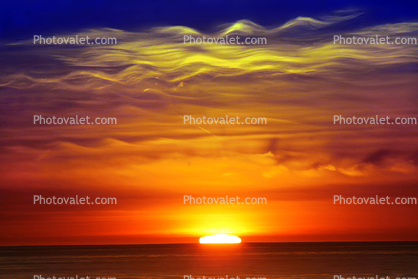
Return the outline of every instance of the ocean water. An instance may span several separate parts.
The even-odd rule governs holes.
[[[69,277],[110,278],[126,279],[149,278],[181,278],[186,279],[203,277],[226,278],[268,278],[334,278],[336,274],[346,278],[353,276],[379,278],[418,277],[418,242],[360,242],[358,243],[246,243],[227,245],[179,244],[149,245],[115,245],[93,246],[48,246],[26,247],[0,247],[0,278],[9,279],[14,278],[18,279],[29,278]]]

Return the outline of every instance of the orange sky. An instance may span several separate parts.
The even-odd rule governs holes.
[[[3,61],[21,57],[0,80],[0,99],[2,103],[0,203],[1,245],[139,243],[196,242],[199,237],[214,233],[238,234],[244,241],[347,241],[370,240],[418,240],[417,205],[377,206],[351,206],[333,205],[333,195],[362,196],[418,197],[417,183],[418,150],[416,125],[333,125],[333,115],[364,116],[416,117],[418,78],[408,67],[417,61],[412,54],[418,46],[340,46],[307,33],[316,44],[305,45],[297,41],[284,43],[266,31],[256,31],[269,38],[267,46],[185,46],[180,41],[184,32],[198,32],[182,28],[161,28],[148,33],[129,33],[113,30],[120,43],[109,47],[49,48],[32,46],[1,53]],[[118,125],[67,126],[33,125],[34,114],[61,117],[77,115],[95,117],[117,117]],[[118,205],[65,206],[33,205],[33,195],[65,197],[117,197]],[[267,205],[183,205],[183,195],[222,197],[226,195],[244,197],[266,197]],[[182,115],[214,117],[232,116],[268,118],[268,125],[184,125]],[[399,32],[414,25],[398,25],[391,27],[378,27],[372,32]],[[248,31],[244,22],[224,30],[222,34]],[[93,35],[106,31],[95,30]],[[358,31],[367,34],[371,30]]]

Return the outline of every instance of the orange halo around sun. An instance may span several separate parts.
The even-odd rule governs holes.
[[[206,244],[212,244],[231,243],[241,243],[241,239],[239,237],[231,235],[225,234],[215,234],[213,235],[201,237],[199,240],[199,243]]]

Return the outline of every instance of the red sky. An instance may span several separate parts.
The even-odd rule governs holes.
[[[200,236],[216,233],[229,233],[240,236],[245,241],[329,241],[418,240],[417,205],[333,205],[333,195],[372,197],[418,197],[417,183],[418,146],[416,125],[333,125],[333,115],[366,117],[373,116],[416,117],[418,78],[410,67],[415,61],[416,46],[360,46],[336,45],[322,38],[310,37],[317,44],[304,44],[299,41],[281,41],[266,31],[256,31],[270,39],[267,46],[183,45],[181,32],[196,32],[182,28],[165,28],[146,33],[124,33],[120,31],[108,31],[119,38],[118,46],[69,48],[24,46],[0,53],[3,63],[13,61],[0,79],[1,122],[0,187],[1,245],[141,243],[196,242]],[[234,196],[267,198],[268,203],[263,205],[183,205],[183,195],[214,197]],[[33,115],[64,117],[81,116],[117,118],[117,125],[33,125]],[[33,205],[33,195],[48,197],[116,197],[118,205]],[[266,117],[267,125],[184,125],[182,115],[197,117]],[[373,32],[397,32],[413,29],[412,25],[376,26]],[[240,22],[223,33],[245,30],[246,24]],[[372,30],[364,29],[360,34],[369,34]]]

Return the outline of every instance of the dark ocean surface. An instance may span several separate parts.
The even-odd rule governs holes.
[[[335,274],[347,278],[353,276],[379,278],[418,277],[418,242],[360,242],[358,243],[247,243],[224,245],[181,244],[145,245],[64,246],[8,247],[0,247],[0,278],[9,279],[32,278],[36,279],[52,277],[71,277],[110,278],[126,279],[141,278],[180,278],[187,279],[203,277],[220,277],[259,278],[334,278]]]

